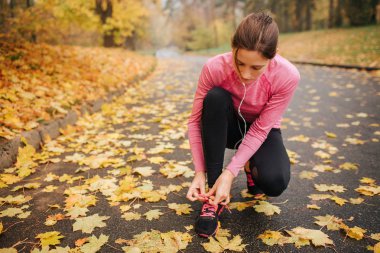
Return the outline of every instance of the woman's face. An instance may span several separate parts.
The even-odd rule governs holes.
[[[240,74],[240,77],[243,82],[246,83],[256,80],[265,70],[270,60],[264,57],[257,51],[252,51],[244,49],[240,49],[238,50],[234,49],[233,52],[236,57],[235,66]]]

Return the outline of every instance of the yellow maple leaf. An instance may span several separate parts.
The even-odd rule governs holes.
[[[374,252],[375,253],[380,253],[380,242],[379,242],[375,244],[373,248]]]
[[[366,231],[366,230],[356,226],[352,228],[348,228],[350,227],[344,229],[349,237],[357,240],[361,240],[364,236],[364,234]]]
[[[320,200],[329,199],[333,196],[329,194],[312,194],[308,196],[310,199],[315,200]]]
[[[335,201],[335,203],[341,206],[345,204],[347,201],[348,200],[335,196],[334,196],[330,198],[331,200]]]
[[[361,183],[368,184],[375,184],[375,180],[371,178],[366,177],[362,177],[360,180]]]
[[[329,165],[322,164],[318,164],[314,166],[312,170],[320,172],[330,171],[334,170],[332,169],[334,168]]]
[[[307,208],[316,210],[320,210],[318,209],[322,208],[314,204],[310,205],[312,204],[308,204],[307,207]]]
[[[160,164],[166,162],[166,159],[160,156],[155,156],[157,157],[152,157],[148,158],[148,161],[154,164]]]
[[[317,221],[313,222],[323,227],[326,226],[328,230],[339,230],[341,226],[342,223],[343,225],[342,219],[338,218],[334,216],[328,215],[324,215],[326,216],[315,216],[313,217],[317,219]]]
[[[105,227],[106,225],[106,223],[102,221],[109,219],[109,216],[100,216],[97,214],[95,214],[90,216],[81,218],[76,218],[75,222],[73,225],[73,231],[81,230],[84,233],[92,233],[93,230],[97,227]]]
[[[134,220],[138,220],[141,219],[141,214],[133,212],[125,212],[127,213],[123,213],[123,215],[121,217],[128,221]]]
[[[323,151],[319,150],[318,152],[317,150],[314,154],[319,157],[323,159],[328,159],[332,156],[331,155]]]
[[[214,253],[220,253],[225,251],[226,250],[230,250],[234,251],[241,252],[243,251],[246,245],[247,244],[241,244],[242,242],[240,235],[237,235],[230,240],[229,241],[227,237],[216,237],[216,241],[212,236],[209,241],[210,242],[204,243],[202,243],[202,245],[206,251]]]
[[[165,200],[167,199],[166,195],[163,194],[158,191],[144,191],[143,193],[142,191],[141,197],[145,199],[146,202],[157,202],[161,200]]]
[[[12,247],[13,248],[0,248],[0,253],[18,253],[17,249]]]
[[[326,136],[330,138],[336,138],[337,137],[336,134],[329,132],[325,131]]]
[[[363,198],[350,198],[350,203],[357,205],[357,204],[361,204],[364,200]]]
[[[238,211],[242,211],[249,207],[255,206],[254,205],[256,202],[256,200],[252,200],[254,201],[238,202],[232,202],[228,205],[230,209],[237,209]]]
[[[348,137],[344,140],[347,142],[354,145],[362,145],[366,142],[365,141],[355,138],[349,137]]]
[[[261,239],[263,242],[264,243],[270,246],[277,244],[282,246],[286,240],[285,239],[281,232],[275,231],[267,230],[262,234],[260,234],[257,238]]]
[[[145,213],[144,215],[146,218],[147,219],[151,221],[151,220],[155,219],[159,219],[160,216],[164,214],[158,209],[154,209],[152,210],[151,210]]]
[[[151,175],[156,171],[151,168],[153,167],[146,166],[144,167],[138,167],[133,169],[133,172],[137,173],[145,177],[151,176]]]
[[[271,203],[264,201],[259,201],[259,204],[254,206],[254,210],[255,208],[256,212],[260,212],[263,213],[268,216],[274,215],[275,213],[280,214],[281,211],[279,207],[271,204]]]
[[[318,176],[318,173],[309,171],[301,171],[301,173],[299,175],[300,178],[303,179],[309,179],[311,180]]]
[[[108,238],[110,237],[103,234],[101,234],[98,239],[96,236],[92,235],[91,237],[87,238],[86,243],[85,243],[80,247],[80,251],[84,253],[89,253],[98,252],[105,243],[108,242]]]
[[[309,141],[310,139],[310,138],[303,135],[297,135],[299,136],[295,136],[288,138],[288,141],[293,141],[304,142],[304,143]]]
[[[173,210],[175,210],[177,215],[188,214],[193,211],[193,210],[189,204],[184,204],[170,203],[169,205],[168,203],[168,207]]]
[[[160,169],[160,172],[168,178],[172,178],[183,175],[186,177],[189,177],[185,174],[188,173],[193,173],[193,171],[188,167],[184,165],[178,164],[168,163],[170,164],[167,164]]]
[[[65,237],[59,234],[61,233],[57,231],[49,231],[51,232],[42,233],[38,234],[35,238],[36,238],[40,239],[41,245],[44,246],[52,245],[56,245],[60,243],[60,239]]]
[[[9,185],[19,182],[22,178],[12,174],[8,174],[4,173],[6,174],[0,174],[0,180],[4,182],[5,184]]]
[[[373,196],[377,194],[380,194],[380,186],[373,186],[365,185],[367,186],[360,185],[359,187],[354,190],[356,191],[363,195],[369,196]]]
[[[358,164],[347,162],[344,163],[340,165],[339,166],[340,169],[349,170],[357,170],[358,168]]]
[[[375,240],[380,241],[380,233],[373,233],[370,235],[370,239],[371,238]]]
[[[323,184],[314,184],[315,188],[319,191],[323,192],[328,191],[338,192],[342,193],[347,189],[343,187],[345,186],[333,184],[329,185]]]
[[[295,236],[301,237],[299,238],[310,240],[314,246],[322,246],[331,245],[335,244],[333,242],[326,234],[319,230],[306,229],[301,227],[297,227],[291,230],[291,231],[297,235]]]

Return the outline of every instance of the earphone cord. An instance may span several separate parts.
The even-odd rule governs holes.
[[[246,94],[246,86],[244,82],[242,82],[242,83],[244,87],[244,94],[242,99],[239,105],[238,110],[238,115],[243,119],[244,125],[244,134],[241,129],[239,119],[238,122],[239,130],[241,134],[242,138],[234,145],[234,149],[236,150],[236,147],[240,141],[241,142],[245,137],[247,128],[246,122],[244,118],[241,113],[240,109],[243,102],[245,98]]]

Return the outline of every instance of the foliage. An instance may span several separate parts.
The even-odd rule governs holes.
[[[372,0],[345,0],[345,10],[347,14],[347,16],[350,21],[350,25],[355,26],[366,25],[370,23],[373,15]]]
[[[0,40],[0,108],[0,137],[11,139],[18,133],[36,128],[39,124],[64,115],[71,109],[79,110],[81,105],[86,101],[94,100],[103,97],[109,92],[125,87],[133,80],[140,77],[152,69],[155,61],[151,56],[142,56],[120,49],[88,48],[68,46],[52,46],[44,44],[34,44],[26,42],[17,44]]]
[[[28,8],[23,8],[18,6],[11,12],[14,14],[3,21],[7,28],[6,32],[11,35],[11,39],[25,39],[36,42],[44,42],[58,44],[62,43],[95,45],[96,47],[101,41],[101,37],[107,34],[113,34],[114,44],[122,45],[125,39],[135,33],[141,36],[142,32],[141,28],[145,25],[148,12],[141,1],[127,0],[120,1],[112,0],[113,1],[100,0],[101,8],[106,8],[108,3],[112,8],[111,15],[104,20],[99,13],[95,12],[96,6],[96,1],[76,0],[69,0],[65,1],[55,0],[43,0],[36,1],[34,5]]]

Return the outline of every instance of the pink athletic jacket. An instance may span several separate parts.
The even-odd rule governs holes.
[[[243,116],[247,122],[253,122],[234,156],[226,168],[231,171],[234,176],[238,175],[239,171],[258,149],[265,140],[269,132],[273,128],[280,128],[280,124],[282,116],[291,100],[300,79],[300,75],[296,67],[284,58],[277,54],[270,62],[266,70],[260,75],[258,79],[250,83],[246,83],[246,96],[240,110]],[[188,121],[188,134],[193,160],[195,171],[206,171],[201,135],[200,123],[204,98],[209,90],[214,87],[218,86],[226,90],[231,94],[234,106],[236,112],[244,93],[244,88],[233,66],[233,57],[232,52],[222,54],[218,55],[208,60],[202,69],[194,99],[192,112]]]

